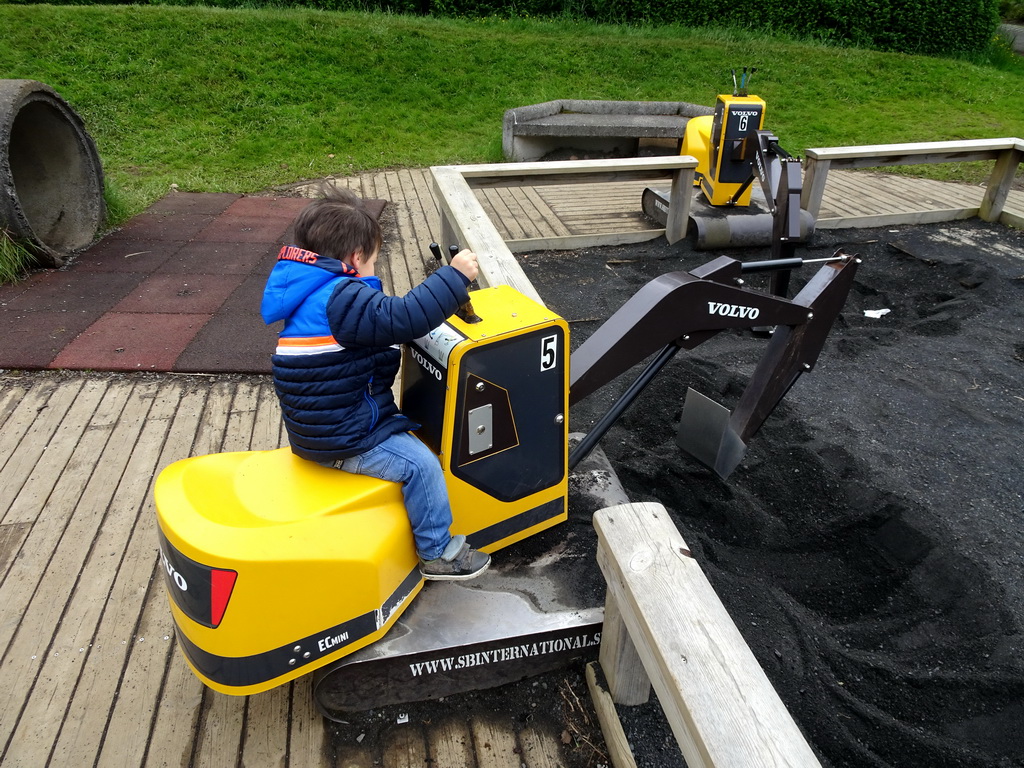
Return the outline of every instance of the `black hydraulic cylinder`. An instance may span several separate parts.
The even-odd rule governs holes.
[[[568,467],[570,471],[581,461],[586,458],[606,433],[660,371],[675,355],[681,349],[673,342],[664,347],[629,387],[568,455]]]
[[[804,260],[798,257],[747,262],[741,262],[741,272],[758,272],[798,268],[804,265]]]

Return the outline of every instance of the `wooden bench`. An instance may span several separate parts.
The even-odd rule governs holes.
[[[557,149],[569,147],[576,149],[614,152],[622,156],[637,155],[639,139],[675,139],[681,141],[688,118],[714,114],[711,107],[680,102],[616,101],[563,99],[506,110],[503,119],[503,150],[505,159],[518,162],[536,160]]]
[[[597,559],[608,586],[599,659],[614,702],[631,706],[647,701],[652,684],[689,768],[752,766],[819,766],[819,762],[698,565],[663,506],[651,503],[634,503],[605,508],[595,513],[594,522],[598,536]],[[599,704],[598,709],[609,746],[622,743],[618,716]],[[632,761],[631,753],[616,765]]]
[[[600,160],[492,164],[431,167],[435,192],[440,210],[442,240],[446,243],[457,243],[476,252],[479,258],[480,274],[478,281],[483,288],[507,283],[539,303],[544,303],[523,271],[511,250],[493,224],[474,192],[474,188],[525,185],[565,184],[579,181],[670,180],[672,194],[665,230],[647,230],[641,234],[642,239],[650,239],[663,233],[671,244],[685,237],[692,194],[686,194],[692,187],[697,160],[689,156],[656,157]],[[628,242],[627,237],[614,234],[596,234],[592,236],[556,237],[530,241],[526,248],[535,250],[588,247]]]
[[[829,169],[850,169],[928,163],[994,161],[994,166],[986,186],[986,191],[978,207],[939,212],[942,218],[936,218],[935,212],[917,214],[909,213],[899,217],[888,216],[877,225],[922,223],[928,221],[967,218],[976,215],[986,221],[995,221],[1014,226],[1024,226],[1024,218],[1003,211],[1018,167],[1024,158],[1024,140],[1017,138],[994,139],[930,142],[807,149],[801,207],[818,220]]]

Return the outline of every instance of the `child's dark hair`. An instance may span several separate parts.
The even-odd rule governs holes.
[[[295,244],[299,247],[337,260],[347,260],[359,251],[367,257],[379,249],[382,243],[382,234],[378,221],[366,210],[363,200],[349,189],[332,190],[325,198],[313,201],[300,212],[294,224]]]

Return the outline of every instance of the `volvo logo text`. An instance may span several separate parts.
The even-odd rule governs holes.
[[[180,590],[184,592],[188,590],[188,585],[186,580],[182,574],[174,568],[165,554],[160,549],[160,553],[164,567],[169,577]]]
[[[709,314],[727,317],[734,317],[750,319],[755,319],[759,316],[760,310],[756,307],[743,306],[709,301],[708,304],[709,310]]]
[[[438,381],[442,381],[442,376],[441,371],[418,351],[413,348],[409,348],[414,359],[431,375],[435,377]]]

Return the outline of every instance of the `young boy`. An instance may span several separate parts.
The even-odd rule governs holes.
[[[326,466],[402,483],[405,503],[413,531],[423,577],[435,580],[462,580],[476,577],[489,567],[490,557],[469,547],[464,536],[450,536],[452,517],[442,470],[436,456],[409,431],[419,427],[399,411],[391,389],[400,364],[400,345],[429,333],[468,300],[467,287],[479,272],[475,254],[463,250],[403,297],[385,296],[374,270],[382,240],[379,224],[356,195],[346,190],[308,204],[294,221],[295,245],[283,247],[267,282],[260,311],[266,323],[286,321],[272,360],[274,381],[293,453]]]

